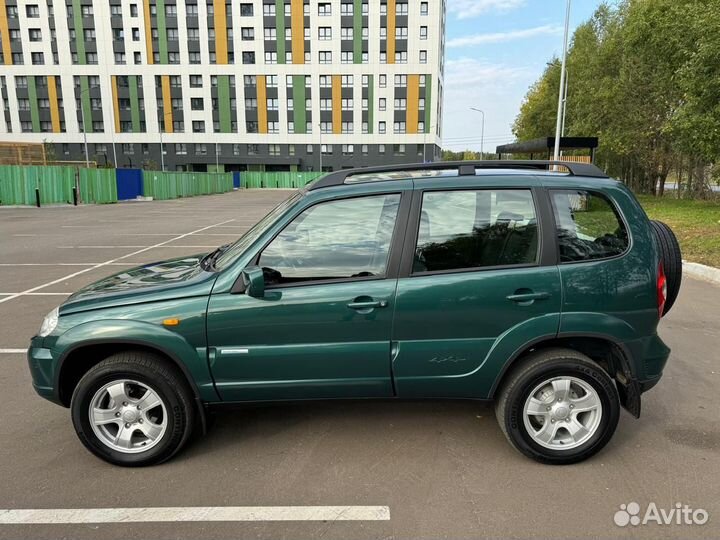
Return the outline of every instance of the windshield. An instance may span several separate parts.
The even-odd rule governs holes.
[[[303,192],[297,192],[289,198],[282,202],[277,206],[222,253],[215,262],[214,269],[221,270],[228,266],[239,256],[281,215],[298,200],[303,196]]]

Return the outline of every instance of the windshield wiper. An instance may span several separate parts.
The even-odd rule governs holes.
[[[228,243],[219,247],[212,252],[205,256],[201,261],[201,267],[205,270],[214,270],[214,266],[217,258],[225,252],[229,248],[231,244]]]

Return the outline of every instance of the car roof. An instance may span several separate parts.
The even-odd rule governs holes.
[[[555,178],[582,177],[589,179],[608,179],[608,175],[593,164],[538,160],[510,160],[500,161],[482,160],[477,161],[441,162],[395,165],[342,170],[330,173],[312,182],[306,188],[309,192],[325,188],[409,179],[484,176],[539,176]]]

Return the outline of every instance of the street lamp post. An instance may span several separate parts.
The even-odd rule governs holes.
[[[83,136],[84,144],[85,160],[86,168],[89,168],[89,159],[87,139],[86,124],[83,102],[83,94],[90,92],[90,88],[80,91],[80,104],[81,120],[83,128]]]
[[[471,106],[471,110],[478,112],[482,114],[481,140],[481,159],[483,159],[484,149],[484,133],[485,115],[484,111],[478,108],[472,107]]]
[[[323,153],[322,146],[322,122],[318,123],[319,131],[319,163],[320,173],[322,173],[323,168],[322,157]]]
[[[164,172],[164,153],[165,153],[164,149],[163,136],[165,121],[167,117],[172,115],[172,111],[168,111],[163,114],[162,119],[163,120],[160,124],[159,128],[160,142],[160,146],[161,168],[161,172]]]
[[[567,48],[571,0],[567,0],[564,33],[563,48],[561,70],[561,77],[558,95],[558,101],[554,153],[554,161],[559,160],[560,154],[560,139],[562,135],[562,128],[564,113],[564,95],[566,95],[566,90],[565,86],[566,80],[566,68]]]

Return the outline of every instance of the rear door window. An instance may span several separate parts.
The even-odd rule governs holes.
[[[601,259],[620,255],[627,250],[629,243],[627,231],[624,223],[617,211],[607,198],[597,193],[580,190],[552,190],[551,195],[557,230],[558,243],[561,262],[574,262]]]
[[[424,192],[413,267],[413,273],[445,271],[512,265],[532,264],[536,262],[538,250],[537,220],[531,190],[462,190],[458,191],[432,191]]]

